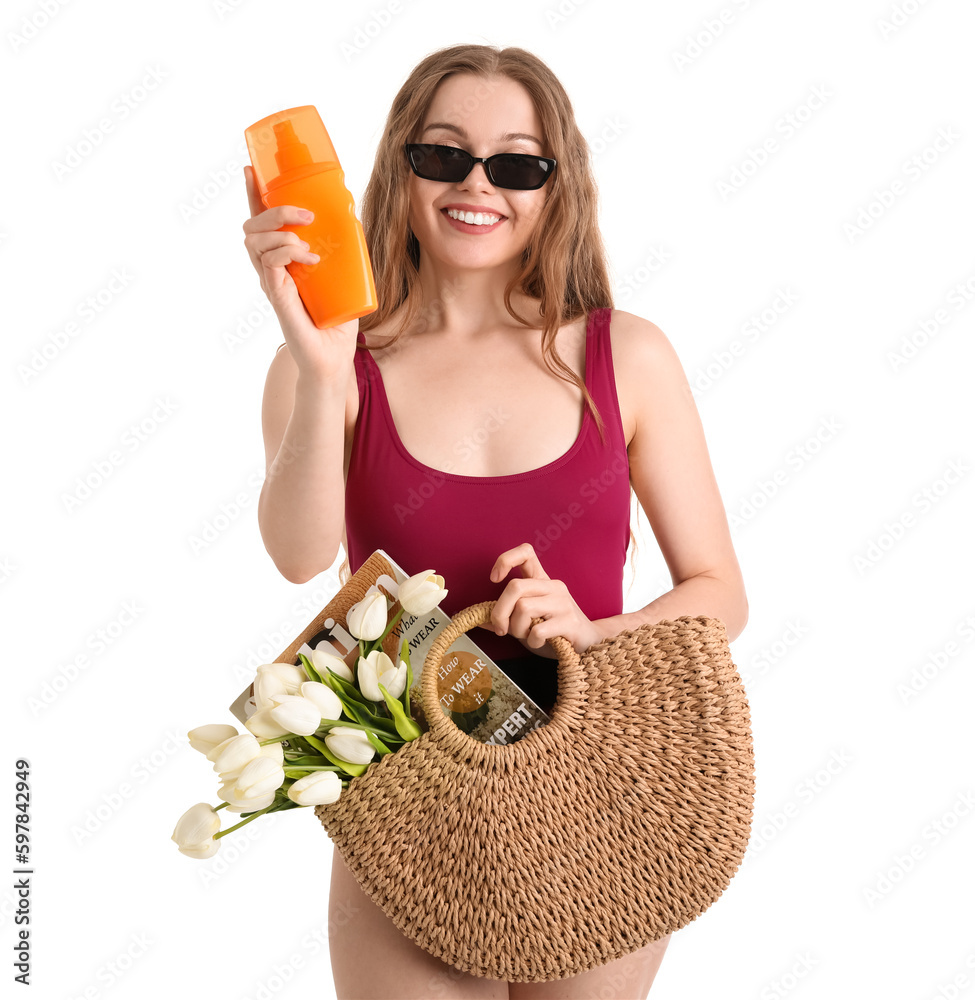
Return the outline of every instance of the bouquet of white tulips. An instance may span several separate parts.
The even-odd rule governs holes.
[[[253,686],[256,708],[244,724],[248,732],[240,734],[234,726],[216,724],[199,727],[188,732],[191,747],[205,754],[221,781],[217,793],[221,804],[196,803],[178,821],[171,838],[183,854],[198,859],[210,858],[219,850],[219,839],[265,813],[335,802],[352,777],[360,776],[378,756],[391,753],[422,734],[410,711],[409,693],[413,680],[408,644],[405,639],[396,665],[381,646],[404,613],[426,615],[447,595],[443,578],[428,570],[405,579],[397,588],[400,607],[390,620],[387,596],[375,585],[346,614],[346,629],[358,642],[355,676],[343,659],[320,648],[298,653],[302,665],[279,662],[258,666]],[[244,817],[238,823],[222,831],[218,811],[225,808]]]

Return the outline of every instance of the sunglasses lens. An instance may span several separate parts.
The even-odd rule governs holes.
[[[491,166],[496,181],[499,186],[515,189],[533,189],[541,186],[549,175],[548,164],[543,160],[523,154],[502,154],[493,159]]]
[[[423,144],[415,144],[411,147],[410,158],[414,171],[420,176],[426,179],[453,182],[462,179],[469,171],[471,163],[470,156],[463,150],[452,147]]]

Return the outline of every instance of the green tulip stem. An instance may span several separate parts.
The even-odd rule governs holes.
[[[229,804],[228,802],[224,801],[225,802],[221,802],[221,804],[214,807],[215,812],[228,806]]]
[[[385,638],[402,617],[404,613],[404,608],[401,606],[397,612],[389,622],[386,628],[380,637],[376,641],[377,645],[373,648],[380,648]]]
[[[251,815],[225,830],[222,830],[216,833],[213,838],[215,840],[238,829],[272,809],[275,803],[272,804],[262,809],[251,814]]]

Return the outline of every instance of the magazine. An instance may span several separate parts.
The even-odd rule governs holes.
[[[474,739],[487,744],[511,744],[550,720],[550,716],[525,693],[465,632],[452,643],[438,665],[438,688],[441,710]],[[436,637],[450,621],[450,616],[439,607],[425,616],[404,615],[389,633],[387,652],[399,652],[405,637],[408,644],[413,681],[410,691],[411,714],[423,732],[429,729],[422,706],[420,681],[428,653]],[[324,642],[326,651],[343,658],[353,670],[358,642],[329,613],[332,601],[274,661],[300,665],[299,652],[308,656]],[[361,566],[339,593],[356,583],[360,591],[366,586],[377,585],[391,600],[396,601],[399,584],[411,576],[382,549],[377,549]],[[250,684],[229,708],[242,723],[254,712],[253,688]]]

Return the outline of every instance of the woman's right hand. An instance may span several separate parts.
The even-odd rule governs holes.
[[[282,226],[308,224],[300,216],[301,208],[294,206],[281,206],[265,209],[258,194],[252,166],[243,167],[251,216],[243,225],[245,247],[259,276],[262,288],[276,313],[288,347],[300,373],[316,380],[334,381],[348,377],[354,369],[354,357],[359,321],[355,319],[331,328],[321,329],[315,326],[304,305],[286,265],[293,261],[310,265],[317,262],[318,256],[309,252],[309,245],[293,232],[281,229]]]

